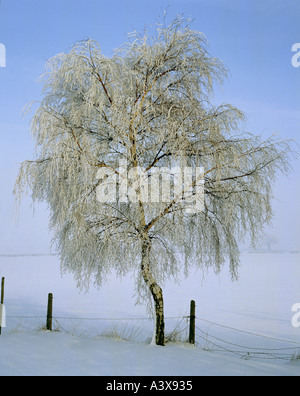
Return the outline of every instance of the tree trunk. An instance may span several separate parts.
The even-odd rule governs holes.
[[[161,287],[158,285],[150,271],[150,257],[151,243],[149,238],[145,238],[142,243],[142,256],[141,269],[143,278],[149,289],[153,298],[155,307],[156,322],[156,334],[155,339],[156,345],[164,346],[165,340],[164,327],[165,329],[164,318],[164,310],[163,293]]]

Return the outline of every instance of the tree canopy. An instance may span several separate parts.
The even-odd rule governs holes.
[[[206,38],[203,34],[191,29],[189,21],[178,16],[169,26],[158,25],[153,33],[134,33],[129,36],[129,42],[123,45],[110,57],[104,56],[97,41],[89,40],[76,43],[68,53],[60,54],[49,60],[44,78],[43,98],[34,115],[31,129],[36,145],[36,159],[22,164],[14,192],[20,197],[29,186],[34,201],[47,201],[51,215],[50,224],[61,260],[62,269],[73,272],[80,286],[88,286],[91,280],[100,286],[114,268],[120,276],[132,271],[136,275],[137,289],[141,298],[153,296],[157,312],[163,291],[157,286],[171,277],[176,277],[183,267],[187,274],[191,266],[213,267],[217,273],[228,259],[232,277],[237,277],[239,260],[238,240],[249,234],[253,242],[257,241],[264,227],[272,218],[272,185],[278,172],[285,172],[289,169],[290,143],[272,137],[267,139],[243,131],[245,116],[240,110],[229,104],[215,105],[213,97],[214,90],[227,78],[227,71],[221,61],[209,54]],[[137,201],[98,202],[96,195],[101,181],[97,176],[100,168],[119,178],[119,161],[127,161],[128,170],[139,167],[150,182],[155,168],[203,168],[204,208],[198,213],[188,213],[184,208],[184,199],[173,199],[169,202],[145,202],[140,198],[141,190],[137,187]],[[171,189],[176,187],[172,180]]]

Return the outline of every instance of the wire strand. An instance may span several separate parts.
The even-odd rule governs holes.
[[[277,341],[285,342],[297,345],[300,347],[300,344],[296,342],[289,340],[282,339],[268,336],[244,330],[239,329],[225,325],[224,325],[214,322],[205,319],[199,318],[195,318],[198,320],[212,324],[220,327],[232,330],[246,334],[253,335],[259,337]]]
[[[295,350],[295,347],[281,348],[262,348],[246,346],[226,341],[218,337],[214,336],[210,334],[209,335],[202,330],[198,327],[196,325],[196,329],[200,331],[202,333],[210,337],[227,344],[230,345],[249,350],[250,349],[255,351],[256,350],[261,350],[263,349],[265,351],[274,351],[291,350]]]

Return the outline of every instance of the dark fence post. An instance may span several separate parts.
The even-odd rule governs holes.
[[[52,331],[52,323],[53,305],[53,294],[49,292],[48,297],[47,315],[46,329],[50,331]]]
[[[190,306],[190,322],[189,339],[189,343],[191,344],[195,344],[195,320],[196,318],[195,313],[196,305],[194,300],[192,300]]]
[[[2,331],[2,326],[1,328],[4,312],[4,289],[5,279],[6,278],[2,277],[1,288],[1,299],[0,304],[1,302],[0,313],[0,336]]]

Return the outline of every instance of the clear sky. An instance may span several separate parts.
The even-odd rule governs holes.
[[[134,30],[142,30],[145,25],[154,23],[162,16],[164,8],[168,10],[167,18],[171,21],[178,13],[194,20],[192,27],[205,33],[210,44],[210,53],[223,61],[230,71],[230,76],[223,89],[216,94],[215,101],[231,103],[245,112],[249,119],[244,129],[253,133],[269,135],[279,133],[284,138],[294,138],[299,144],[300,126],[300,69],[292,66],[292,44],[300,42],[300,0],[113,0],[2,0],[0,7],[0,42],[6,47],[6,68],[0,68],[0,237],[0,253],[49,252],[50,238],[47,230],[48,214],[44,205],[38,207],[33,218],[28,200],[23,204],[19,225],[13,222],[13,201],[12,190],[20,161],[33,158],[33,145],[29,133],[30,116],[23,119],[21,113],[26,104],[41,97],[41,85],[38,80],[44,69],[45,62],[55,54],[67,51],[78,40],[92,38],[98,41],[105,55],[110,56],[113,50],[124,42],[128,33]],[[299,219],[300,185],[299,181],[300,161],[296,160],[291,178],[279,177],[275,187],[276,194],[274,228],[270,232],[277,236],[280,246],[291,249],[300,249],[300,223]]]

